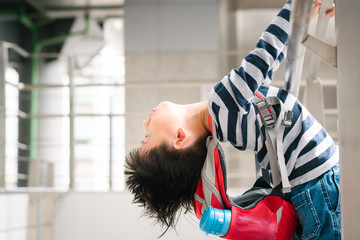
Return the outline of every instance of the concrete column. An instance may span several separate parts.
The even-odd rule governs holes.
[[[360,235],[359,221],[360,217],[360,195],[357,190],[359,186],[360,178],[359,170],[360,168],[360,153],[358,149],[360,145],[360,129],[358,123],[360,119],[360,108],[358,104],[358,98],[360,90],[360,69],[359,65],[360,59],[360,49],[359,45],[360,33],[359,27],[360,17],[358,10],[360,7],[360,1],[356,0],[350,0],[346,1],[336,1],[336,20],[338,65],[337,78],[338,129],[339,133],[341,182],[341,200],[342,222],[342,239],[358,239]]]
[[[237,34],[236,23],[236,9],[237,11],[236,1],[220,0],[219,3],[219,50],[224,53],[229,52],[233,50],[237,50],[237,39],[236,32]],[[226,76],[232,68],[237,68],[238,66],[237,58],[236,54],[219,54],[219,73],[222,75],[218,77]]]

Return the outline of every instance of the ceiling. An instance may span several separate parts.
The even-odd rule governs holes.
[[[124,5],[125,0],[27,0],[27,2],[33,2],[45,7],[45,8],[68,7],[75,6],[73,7],[86,6],[115,6]],[[284,4],[286,0],[270,0],[272,1],[266,0],[225,0],[232,2],[237,6],[243,8],[263,8],[278,7]],[[127,0],[130,1],[132,0]]]
[[[32,13],[34,15],[36,14],[44,16],[60,18],[63,17],[74,17],[84,15],[85,12],[89,14],[94,17],[122,17],[124,13],[123,9],[125,0],[0,0],[0,10],[9,10],[16,9],[24,3],[25,3],[27,11]]]
[[[18,6],[20,4],[24,2],[35,10],[34,11],[44,16],[60,18],[63,17],[73,17],[81,15],[84,15],[84,12],[90,13],[94,17],[104,18],[107,17],[120,17],[124,16],[124,9],[125,1],[133,1],[131,0],[0,0],[0,10]],[[266,8],[280,8],[284,4],[285,0],[222,0],[225,1],[229,1],[230,5],[232,9],[243,9]],[[152,1],[156,3],[156,0]]]

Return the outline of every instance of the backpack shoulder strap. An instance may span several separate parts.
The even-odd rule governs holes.
[[[270,165],[273,181],[274,186],[276,186],[282,182],[283,192],[291,192],[291,186],[289,182],[283,151],[283,145],[282,140],[285,127],[291,126],[292,122],[291,121],[293,114],[291,110],[287,110],[285,106],[279,98],[274,96],[266,97],[259,91],[256,91],[254,101],[260,116],[261,120],[265,127],[266,139],[265,143],[267,148],[270,160]],[[281,110],[278,118],[282,121],[278,122],[273,106],[274,105],[280,104]]]
[[[214,158],[214,152],[216,148],[216,143],[212,137],[208,137],[207,142],[207,156],[202,169],[201,174],[201,178],[202,180],[204,197],[202,206],[201,210],[202,214],[206,208],[212,206],[213,196],[214,195],[221,207],[225,209],[225,205],[221,196],[219,189],[216,188],[216,170]]]

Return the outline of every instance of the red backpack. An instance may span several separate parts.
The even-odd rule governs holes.
[[[216,131],[211,118],[209,114],[208,122],[213,133],[213,137],[209,137],[207,141],[208,153],[201,174],[194,197],[195,198],[194,209],[197,218],[201,219],[200,226],[205,232],[217,235],[226,239],[250,240],[259,239],[269,240],[272,239],[282,240],[291,239],[295,232],[299,224],[298,217],[292,204],[284,200],[281,188],[286,191],[285,187],[278,183],[280,179],[274,179],[274,188],[269,185],[264,177],[259,177],[252,188],[247,191],[241,196],[233,197],[228,196],[227,192],[226,167],[225,157],[220,145],[216,138]],[[213,209],[228,209],[227,213],[223,216],[213,221],[207,221],[209,216],[214,217]],[[269,110],[265,112],[258,108],[262,118],[270,112],[274,112],[267,103],[263,107]],[[285,179],[280,169],[279,173],[283,182],[288,183],[287,174]],[[264,98],[258,94],[256,102],[257,106]],[[213,230],[208,230],[204,229],[204,224],[211,225]],[[272,173],[275,167],[271,164]],[[228,222],[226,227],[226,218],[228,218]],[[225,228],[225,231],[217,228]],[[265,124],[266,127],[271,128]]]

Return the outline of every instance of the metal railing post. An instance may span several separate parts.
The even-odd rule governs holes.
[[[320,78],[318,78],[319,68],[320,68],[321,58],[316,54],[312,52],[310,59],[309,66],[309,70],[307,76],[306,83],[306,87],[304,93],[304,102],[308,109],[319,122],[323,125],[325,124],[324,104],[322,83]],[[314,36],[320,39],[324,39],[327,30],[329,19],[325,17],[326,10],[331,8],[333,0],[323,0],[321,6]],[[310,102],[315,102],[318,104],[310,104]]]
[[[113,173],[112,175],[113,169],[113,133],[112,135],[113,129],[113,124],[112,107],[112,97],[110,97],[110,101],[109,118],[109,190],[112,191],[113,187]]]
[[[285,89],[297,97],[299,92],[300,87],[301,75],[304,59],[305,51],[305,47],[301,44],[307,34],[308,24],[311,16],[311,12],[313,1],[311,0],[293,0],[291,16],[290,22],[291,26],[288,45],[286,66],[285,77]]]
[[[6,48],[2,42],[0,44],[0,188],[4,188],[6,184],[6,176],[5,159],[6,153],[5,155],[6,149],[5,141],[6,139],[6,115],[5,108],[6,110],[5,83],[5,75],[6,67],[8,59],[8,51],[7,46]]]
[[[70,146],[69,153],[69,181],[70,179],[69,185],[69,189],[70,191],[74,190],[75,184],[75,148],[75,142],[74,121],[74,92],[75,88],[73,78],[73,61],[72,57],[68,57],[69,85],[69,139],[69,148]]]

